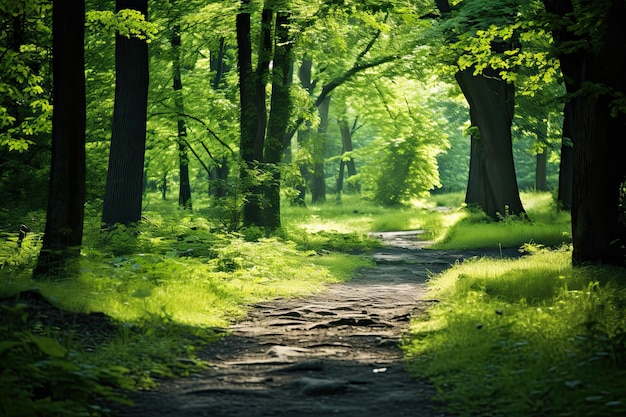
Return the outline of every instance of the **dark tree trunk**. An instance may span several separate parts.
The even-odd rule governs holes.
[[[571,210],[573,188],[572,184],[573,178],[573,118],[570,103],[565,103],[562,135],[562,140],[560,158],[558,195],[557,199],[560,210]]]
[[[253,173],[263,161],[263,155],[267,116],[265,101],[266,97],[265,88],[267,84],[272,56],[272,22],[273,12],[268,9],[263,9],[262,16],[258,62],[256,72],[252,67],[252,51],[249,0],[242,0],[242,10],[237,16],[237,33],[241,112],[240,117],[241,132],[240,145],[240,152],[242,160],[240,176],[242,180],[245,197],[243,211],[243,226],[263,225],[263,191]]]
[[[149,78],[148,61],[148,45],[146,41],[134,37],[129,38],[116,34],[116,79],[114,111],[110,153],[102,220],[108,227],[116,223],[127,224],[137,222],[141,219],[142,199],[142,184],[145,148],[147,100]],[[148,8],[148,0],[116,0],[116,10],[127,9],[137,10],[147,16]]]
[[[315,85],[312,80],[312,59],[306,55],[302,59],[302,61],[298,71],[298,77],[303,88],[312,96]],[[306,201],[307,183],[311,180],[310,168],[307,161],[302,161],[299,166],[299,170],[303,180],[302,184],[296,187],[300,194],[293,200],[293,205],[306,206]],[[310,123],[306,122],[306,128],[298,131],[297,136],[297,142],[299,147],[303,147],[311,138],[311,132]]]
[[[457,73],[456,78],[470,106],[471,114],[480,132],[480,138],[473,138],[471,159],[479,158],[470,162],[471,169],[469,182],[466,203],[477,204],[491,217],[497,219],[501,216],[523,214],[524,210],[519,195],[512,150],[511,127],[514,108],[514,87],[490,74],[474,76],[472,68]]]
[[[251,19],[250,12],[246,9],[250,8],[250,0],[242,0],[241,5],[242,10],[236,18],[237,43],[238,47],[237,51],[240,91],[240,155],[241,159],[240,174],[242,182],[242,191],[247,194],[252,187],[250,170],[254,168],[254,147],[259,123],[258,122],[255,95],[256,82],[252,64]],[[255,218],[260,222],[260,211],[257,206],[246,204],[243,209],[244,223],[254,223]]]
[[[537,131],[537,141],[541,149],[536,154],[535,184],[535,191],[548,191],[547,180],[547,145],[548,125],[547,121],[540,124]]]
[[[465,203],[469,206],[480,206],[481,198],[481,183],[482,175],[480,161],[486,159],[486,156],[480,153],[484,153],[484,148],[480,144],[480,132],[478,126],[478,121],[474,112],[470,106],[470,120],[471,126],[470,149],[470,157],[468,177],[468,186],[467,184]]]
[[[215,77],[213,81],[213,89],[218,90],[222,84],[224,78],[224,74],[229,69],[226,67],[224,59],[226,50],[225,42],[225,38],[221,37],[219,41],[218,50],[215,55],[212,50],[211,59],[211,69],[216,72]]]
[[[573,94],[570,101],[573,118],[573,183],[572,206],[572,233],[574,249],[572,259],[574,264],[597,262],[624,266],[624,243],[620,231],[623,227],[619,219],[620,189],[626,175],[626,165],[623,160],[626,149],[623,133],[626,122],[626,114],[619,112],[612,116],[613,98],[608,91],[612,90],[621,94],[626,93],[626,62],[622,59],[615,59],[626,54],[626,31],[623,26],[626,19],[626,4],[620,0],[613,0],[597,6],[604,8],[597,11],[602,31],[589,29],[590,42],[586,36],[575,33],[555,19],[553,34],[557,48],[584,39],[588,48],[584,50],[558,49],[559,55],[568,93]],[[567,17],[575,19],[590,11],[586,9],[574,9],[571,1],[544,0],[545,9],[559,18]],[[602,86],[602,91],[584,91],[586,85]]]
[[[85,4],[84,0],[67,0],[53,2],[53,101],[52,156],[47,215],[43,244],[34,273],[37,276],[51,275],[58,268],[62,268],[61,262],[69,256],[77,255],[82,241],[85,197],[85,131],[86,109],[84,63],[84,32]]]
[[[182,92],[181,64],[180,53],[181,42],[180,29],[180,25],[175,24],[172,29],[171,45],[173,50],[172,68],[173,74],[173,87],[175,96],[174,98],[176,110],[178,114],[177,127],[177,138],[179,165],[179,198],[178,203],[181,208],[192,210],[192,202],[189,175],[189,160],[187,146],[187,132],[185,120],[181,115],[184,114],[184,104]]]
[[[347,174],[348,178],[357,175],[356,167],[354,159],[351,155],[346,162],[342,156],[340,163],[340,169],[337,184],[337,192],[339,193],[343,191],[344,173],[345,168],[347,168]],[[353,151],[352,136],[352,131],[346,119],[340,119],[338,122],[342,140],[342,153],[348,153]],[[358,184],[354,186],[357,191],[359,189]]]
[[[230,170],[227,157],[226,156],[222,156],[221,160],[213,159],[215,163],[211,168],[207,168],[206,164],[202,163],[208,175],[209,180],[208,195],[219,198],[227,196],[228,192],[228,187],[227,187],[229,171]]]
[[[265,187],[266,203],[264,209],[264,217],[263,226],[273,230],[280,227],[280,190],[281,176],[279,166],[283,152],[286,147],[285,138],[293,107],[290,94],[290,90],[292,82],[292,65],[293,61],[292,52],[292,42],[289,34],[290,14],[280,11],[276,15],[276,28],[272,77],[271,109],[268,124],[268,130],[264,152],[264,165],[273,177]]]
[[[325,151],[329,118],[330,96],[327,96],[318,108],[319,110],[320,122],[316,136],[313,140],[313,161],[312,196],[312,203],[322,203],[326,201],[326,191],[324,165]]]
[[[543,150],[537,152],[536,157],[535,183],[535,191],[547,191],[547,154],[546,149],[541,149]]]

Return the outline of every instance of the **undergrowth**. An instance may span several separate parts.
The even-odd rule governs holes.
[[[145,213],[142,223],[127,227],[119,225],[103,232],[96,212],[86,215],[84,244],[79,258],[67,264],[48,280],[33,280],[30,275],[41,244],[41,227],[30,227],[31,231],[18,245],[16,232],[6,231],[0,247],[0,300],[3,310],[0,319],[0,366],[0,416],[96,416],[105,411],[102,404],[124,400],[118,393],[119,389],[146,389],[154,386],[158,378],[183,375],[207,365],[195,355],[202,346],[224,335],[227,325],[244,316],[249,305],[262,300],[305,295],[323,290],[325,284],[349,280],[355,269],[370,265],[368,258],[347,254],[371,249],[379,243],[355,230],[334,231],[321,228],[313,233],[294,227],[279,231],[277,237],[267,238],[262,230],[249,228],[230,233],[195,212],[160,210]],[[35,289],[49,301],[40,314],[30,312],[30,301],[20,301],[20,294],[29,294]],[[109,337],[93,341],[93,334],[102,332],[99,323],[102,317],[110,321],[114,329]],[[76,332],[69,324],[88,313],[89,331]],[[66,312],[71,320],[52,323],[50,317],[57,311]],[[105,313],[95,320],[93,312]]]

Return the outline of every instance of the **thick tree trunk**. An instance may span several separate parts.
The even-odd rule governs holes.
[[[277,12],[276,17],[276,28],[272,77],[271,109],[268,124],[268,129],[264,152],[264,165],[271,175],[271,179],[265,186],[265,192],[266,202],[264,206],[263,226],[273,230],[279,228],[281,224],[280,195],[281,176],[279,167],[285,146],[285,138],[293,107],[290,94],[290,90],[292,82],[292,66],[293,62],[292,51],[292,43],[289,33],[290,15],[285,12]]]
[[[612,115],[614,97],[608,91],[626,94],[626,64],[623,59],[615,58],[626,54],[626,32],[623,25],[626,20],[626,4],[620,0],[612,0],[597,6],[601,10],[594,10],[601,19],[601,31],[590,32],[593,42],[588,42],[588,49],[573,51],[563,48],[558,51],[568,93],[572,94],[571,103],[573,118],[573,181],[572,210],[573,264],[599,262],[624,266],[625,260],[624,242],[620,231],[623,227],[619,219],[620,189],[626,175],[626,164],[622,161],[626,150],[626,143],[623,139],[623,132],[626,125],[626,116],[622,112]],[[561,18],[568,16],[574,19],[590,10],[574,8],[571,1],[543,0],[546,10]],[[553,34],[557,48],[581,40],[580,35],[572,32],[555,19]],[[587,85],[603,86],[602,90],[584,91]]]
[[[469,163],[474,164],[475,172],[470,171],[470,180],[466,202],[470,204],[477,204],[491,217],[497,219],[501,216],[523,214],[524,210],[519,195],[512,150],[511,127],[514,105],[514,87],[490,74],[474,76],[472,68],[457,73],[456,78],[471,108],[471,114],[480,130],[480,138],[474,138],[471,159],[479,158]]]
[[[619,221],[620,187],[624,179],[624,164],[623,157],[626,153],[623,137],[625,122],[624,117],[613,118],[610,114],[610,97],[582,96],[573,100],[575,127],[575,145],[573,151],[572,233],[574,246],[573,259],[574,263],[599,262],[624,265],[624,247],[619,234],[620,226]]]
[[[564,110],[564,114],[562,134],[562,140],[560,158],[558,196],[557,198],[559,210],[571,210],[573,188],[572,184],[573,178],[573,117],[570,104],[566,102]]]
[[[319,110],[320,122],[316,136],[313,140],[313,161],[312,196],[312,203],[322,203],[326,201],[326,191],[324,165],[325,151],[329,118],[330,96],[327,96],[318,108]]]
[[[84,63],[84,28],[85,6],[84,0],[67,0],[53,2],[53,85],[54,103],[52,137],[52,156],[47,215],[43,244],[34,273],[35,277],[56,273],[55,268],[62,268],[61,262],[68,256],[77,255],[82,242],[85,195],[85,131],[86,109]]]
[[[177,137],[179,168],[179,197],[178,201],[179,207],[192,210],[192,202],[189,175],[189,160],[187,146],[187,132],[185,120],[181,115],[184,114],[184,104],[182,92],[181,64],[180,55],[181,42],[180,25],[175,24],[172,29],[171,45],[173,50],[173,54],[172,63],[174,98],[176,110],[178,114],[177,127]]]
[[[146,133],[147,96],[149,79],[148,58],[148,45],[146,41],[134,37],[127,38],[118,34],[116,38],[116,79],[114,111],[110,153],[104,200],[102,221],[109,226],[117,223],[128,224],[140,221],[142,206],[142,186]],[[115,9],[134,9],[147,16],[148,8],[148,0],[117,0]]]
[[[472,130],[470,138],[470,157],[468,177],[468,182],[466,192],[465,203],[469,206],[480,206],[481,198],[481,183],[482,175],[481,168],[482,164],[479,162],[487,158],[480,153],[484,153],[484,147],[480,146],[480,135],[478,127],[478,121],[475,115],[475,111],[470,106],[470,122]]]

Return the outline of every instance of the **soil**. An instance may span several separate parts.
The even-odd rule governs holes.
[[[412,379],[405,368],[399,343],[408,326],[410,318],[424,313],[436,300],[425,299],[425,283],[431,273],[441,272],[456,262],[472,256],[516,256],[518,251],[443,251],[423,250],[425,243],[418,239],[419,231],[376,234],[386,245],[371,254],[377,265],[362,270],[349,282],[329,286],[327,291],[306,298],[280,299],[252,306],[247,319],[231,327],[232,334],[208,346],[199,356],[211,364],[208,370],[183,378],[163,381],[156,389],[133,395],[135,406],[115,410],[115,417],[201,417],[324,416],[333,415],[353,417],[412,416],[434,417],[444,415],[431,399],[435,389],[425,381]]]

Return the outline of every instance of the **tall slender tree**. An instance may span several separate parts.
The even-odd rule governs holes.
[[[146,40],[135,37],[128,37],[117,33],[115,57],[116,75],[115,98],[111,144],[102,218],[103,223],[110,226],[116,223],[128,224],[141,220],[144,158],[145,150],[147,100],[149,79],[148,56],[148,45]],[[127,9],[138,11],[147,18],[148,10],[148,0],[116,0],[116,11]]]
[[[85,4],[84,0],[67,0],[53,2],[53,101],[52,156],[47,216],[43,244],[34,273],[38,276],[53,274],[63,260],[76,254],[82,242],[85,195],[85,128],[86,112],[84,58],[84,38]]]
[[[264,146],[264,162],[267,170],[271,176],[271,180],[267,181],[265,195],[266,199],[263,225],[271,229],[279,228],[281,224],[280,186],[281,180],[280,165],[285,147],[286,137],[293,109],[290,91],[293,79],[293,40],[290,34],[290,23],[291,15],[289,11],[279,10],[276,14],[273,64],[272,73],[272,86],[269,118],[268,123],[267,136]]]
[[[172,69],[173,87],[175,95],[174,100],[175,109],[177,114],[177,138],[179,169],[179,193],[178,202],[179,206],[185,209],[192,209],[192,204],[191,189],[189,177],[189,163],[187,139],[187,131],[186,122],[183,116],[185,112],[183,95],[182,91],[183,87],[181,73],[181,28],[180,24],[176,22],[172,22],[170,43],[172,48]],[[169,0],[173,7],[176,7],[176,0]]]

